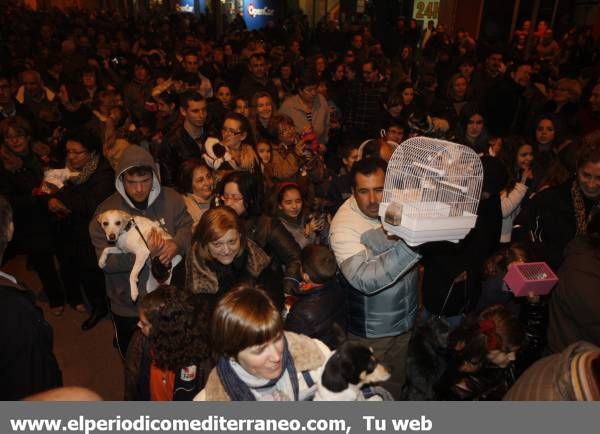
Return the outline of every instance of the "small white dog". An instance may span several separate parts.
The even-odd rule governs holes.
[[[139,291],[137,283],[139,274],[150,256],[150,252],[144,240],[147,241],[152,229],[156,229],[165,240],[173,238],[162,228],[158,222],[139,216],[134,217],[126,212],[118,210],[109,210],[100,214],[97,219],[106,235],[107,240],[112,243],[115,242],[116,246],[112,247],[108,247],[103,250],[98,262],[99,267],[103,269],[106,265],[108,254],[114,254],[131,253],[135,255],[135,261],[130,274],[130,283],[131,299],[135,302],[139,295]],[[148,293],[157,288],[158,284],[150,272],[149,280],[146,289]],[[176,255],[172,260],[172,267],[176,266],[182,259],[181,255]],[[143,240],[136,228],[137,227],[143,236]],[[170,280],[170,275],[167,284]]]
[[[42,187],[42,191],[46,193],[51,193],[51,190],[47,184],[51,184],[59,189],[63,188],[64,184],[66,181],[79,175],[79,172],[73,171],[67,168],[61,169],[49,169],[44,172],[44,177]]]

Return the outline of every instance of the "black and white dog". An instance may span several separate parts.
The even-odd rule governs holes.
[[[364,385],[388,380],[391,376],[388,370],[376,360],[370,348],[357,342],[345,341],[331,355],[326,363],[314,397],[314,401],[354,401],[362,399],[361,389]]]

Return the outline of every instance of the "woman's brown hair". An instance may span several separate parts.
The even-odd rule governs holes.
[[[0,122],[0,135],[4,142],[11,129],[16,134],[28,136],[28,139],[31,135],[31,126],[27,120],[19,116],[13,116],[15,117],[8,118]]]
[[[279,312],[268,295],[262,290],[245,285],[231,290],[219,301],[213,313],[211,321],[211,339],[212,347],[216,354],[228,357],[237,357],[238,353],[249,347],[266,343],[276,338],[283,333],[283,321]]]
[[[192,243],[197,245],[195,249],[203,259],[208,260],[213,259],[208,250],[208,244],[217,240],[222,237],[231,229],[236,230],[240,235],[241,251],[245,250],[246,246],[246,241],[245,230],[242,222],[236,213],[230,208],[226,206],[220,206],[206,211],[202,216],[194,231],[192,238]]]

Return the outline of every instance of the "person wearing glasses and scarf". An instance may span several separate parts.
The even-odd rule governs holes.
[[[292,293],[301,279],[300,247],[293,237],[278,219],[266,214],[263,201],[264,193],[260,178],[247,172],[236,171],[230,173],[221,181],[218,191],[219,203],[231,207],[242,220],[248,237],[252,240],[273,259],[270,267],[272,280],[280,279],[283,271],[283,291],[280,291],[274,299],[278,307],[283,307],[283,292]]]
[[[61,267],[61,276],[65,286],[76,292],[82,286],[91,305],[91,315],[81,326],[82,330],[88,330],[94,327],[108,312],[103,271],[98,267],[95,253],[88,230],[88,225],[93,216],[98,205],[114,192],[114,172],[107,160],[102,156],[100,139],[88,131],[80,130],[68,134],[66,144],[66,167],[79,175],[69,179],[64,186],[51,195],[48,201],[48,210],[56,217],[58,230],[58,257]]]

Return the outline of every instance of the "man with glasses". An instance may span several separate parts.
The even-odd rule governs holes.
[[[161,181],[163,185],[171,186],[175,186],[180,167],[182,162],[188,159],[195,158],[201,158],[203,152],[207,135],[205,126],[207,118],[207,104],[205,99],[200,93],[193,91],[185,91],[180,98],[180,113],[184,120],[184,122],[167,134],[156,153],[158,157],[160,168]]]
[[[117,167],[115,185],[117,191],[97,207],[95,217],[90,221],[89,228],[91,238],[98,258],[109,244],[105,234],[96,219],[98,215],[107,210],[121,210],[133,216],[144,216],[159,223],[173,238],[164,240],[157,232],[153,232],[146,238],[151,258],[156,258],[167,268],[176,255],[184,256],[189,246],[191,235],[192,219],[181,196],[175,190],[160,185],[157,167],[150,153],[138,146],[132,145],[125,149]],[[138,318],[138,305],[131,300],[129,278],[135,258],[133,254],[109,254],[104,269],[107,294],[109,298],[116,332],[116,345],[124,358],[131,337],[137,326]],[[152,266],[147,262],[139,275],[138,285],[141,299],[151,288],[147,287]],[[179,269],[185,265],[183,260],[172,272],[173,276],[171,283],[176,284]],[[129,224],[128,230],[137,230]]]
[[[385,112],[384,103],[388,89],[386,81],[381,75],[378,66],[374,60],[368,60],[361,63],[362,79],[356,79],[350,89],[347,97],[345,110],[346,118],[345,125],[348,132],[364,139],[375,137],[381,126],[382,121],[381,116]]]

